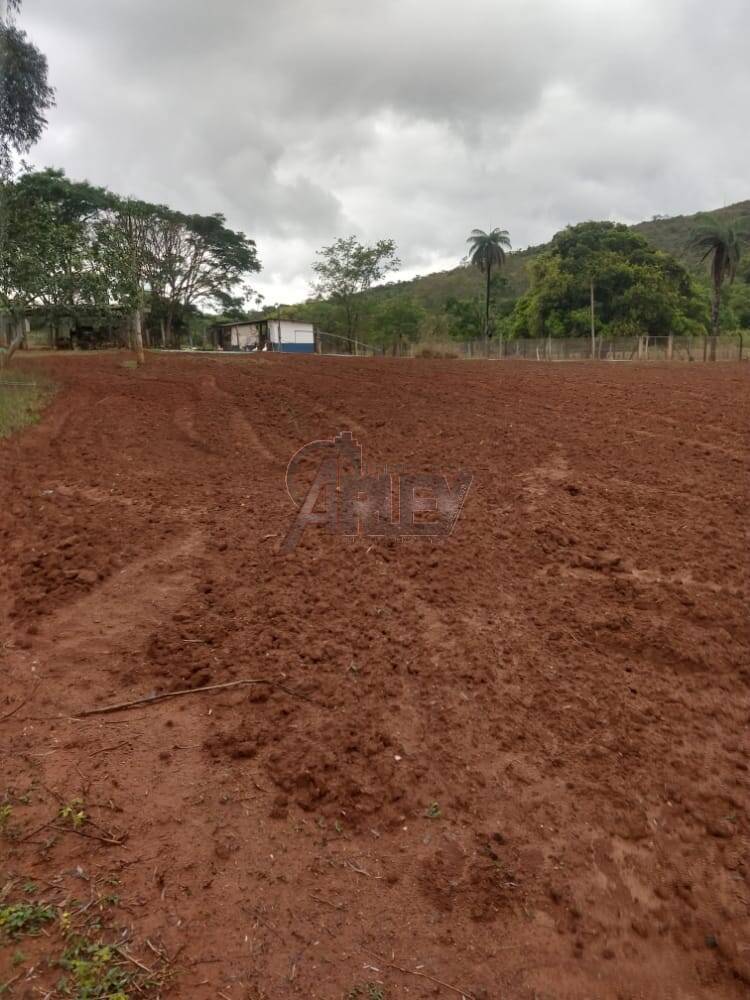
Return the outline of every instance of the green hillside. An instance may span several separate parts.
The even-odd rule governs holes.
[[[689,238],[690,231],[694,227],[698,214],[687,216],[657,217],[650,221],[640,223],[632,227],[658,248],[672,254],[687,268],[694,271],[700,267],[697,254],[688,253],[685,248]],[[741,218],[750,217],[750,199],[723,208],[711,211],[710,214],[729,222],[733,222]]]
[[[371,296],[376,300],[380,297],[395,295],[412,298],[430,312],[442,311],[447,300],[470,298],[483,293],[484,279],[475,268],[459,266],[450,270],[417,277],[407,281],[397,281],[372,289]],[[697,274],[705,274],[696,254],[688,253],[686,249],[690,232],[700,212],[694,215],[655,218],[632,227],[658,249],[671,253],[686,267]],[[527,264],[538,254],[546,249],[548,244],[510,253],[502,273],[507,282],[504,298],[516,299],[527,289],[529,282]],[[750,199],[709,213],[731,221],[750,216]]]
[[[391,282],[373,289],[370,294],[374,298],[396,294],[412,298],[430,312],[441,310],[449,298],[462,299],[484,294],[485,279],[476,268],[460,265],[450,270],[433,273],[408,280]],[[509,253],[502,275],[507,283],[506,296],[515,299],[525,291],[528,285],[527,264],[537,254],[543,250],[545,246],[539,246]]]

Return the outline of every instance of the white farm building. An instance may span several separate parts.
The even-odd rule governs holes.
[[[223,350],[247,351],[264,350],[292,353],[313,353],[316,349],[316,338],[313,324],[295,320],[272,318],[265,318],[254,321],[241,321],[217,325],[211,328],[210,334],[214,347]]]

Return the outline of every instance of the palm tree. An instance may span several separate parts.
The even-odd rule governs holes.
[[[486,273],[485,333],[485,341],[490,337],[490,290],[491,274],[493,266],[499,268],[505,263],[506,251],[512,250],[508,232],[495,227],[489,232],[477,229],[473,230],[467,241],[470,245],[468,258],[472,265],[478,267],[481,272]]]
[[[741,255],[742,243],[747,236],[746,223],[742,222],[739,226],[725,223],[714,215],[705,215],[700,217],[690,236],[689,248],[702,252],[701,263],[710,257],[710,269],[713,286],[713,297],[711,315],[711,359],[716,360],[716,348],[720,327],[720,314],[722,287],[726,280],[730,285],[735,279]]]

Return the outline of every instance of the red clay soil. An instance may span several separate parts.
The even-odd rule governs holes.
[[[118,883],[105,922],[144,966],[166,956],[173,976],[160,995],[196,998],[525,998],[539,1000],[747,997],[750,986],[750,624],[748,609],[750,365],[579,365],[272,357],[225,359],[158,356],[134,371],[112,354],[22,361],[60,387],[39,426],[0,444],[0,622],[2,793],[13,812],[0,839],[0,892],[32,880],[45,902],[101,897],[100,886]],[[458,527],[446,541],[345,540],[311,527],[293,553],[278,552],[295,512],[283,482],[286,464],[297,447],[351,429],[373,465],[475,475]],[[39,961],[32,972],[11,963],[19,944],[0,941],[0,985],[18,975],[8,995],[42,997],[60,976],[41,961],[51,940],[41,936],[22,947]],[[91,707],[244,678],[268,678],[279,683],[196,694],[109,715],[81,717]],[[88,819],[80,829],[51,819],[77,798]]]

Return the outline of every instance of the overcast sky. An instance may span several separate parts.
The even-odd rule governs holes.
[[[254,283],[270,303],[306,298],[315,249],[351,232],[366,241],[388,236],[397,240],[406,276],[456,266],[471,228],[507,227],[515,248],[545,241],[565,224],[594,217],[636,222],[656,214],[692,213],[749,197],[750,0],[437,0],[25,0],[19,23],[47,55],[58,104],[33,158],[39,166],[62,166],[69,175],[188,211],[225,213],[230,225],[256,238],[264,270]]]

